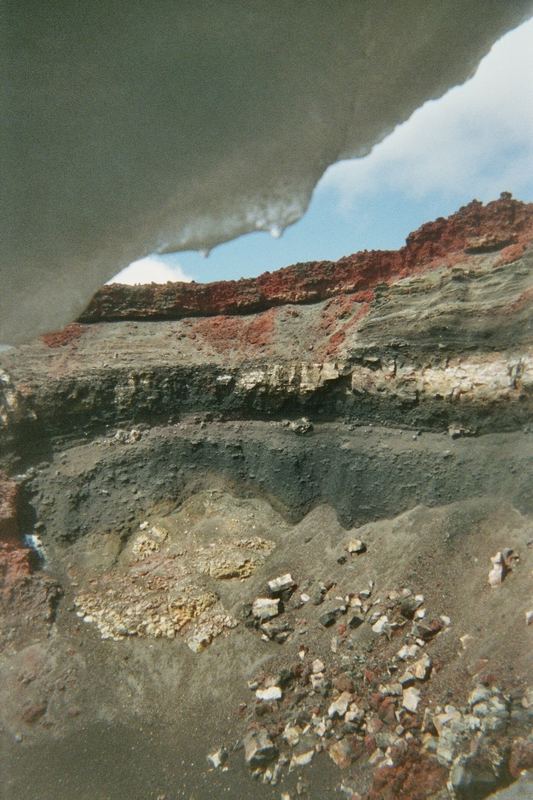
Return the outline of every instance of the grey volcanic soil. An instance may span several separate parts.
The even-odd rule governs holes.
[[[29,525],[39,519],[48,560],[45,570],[60,581],[65,593],[53,625],[37,627],[25,642],[8,641],[0,658],[0,706],[2,713],[3,784],[5,800],[120,800],[280,797],[281,791],[293,791],[299,771],[274,788],[251,780],[240,750],[231,755],[228,772],[208,771],[205,755],[223,744],[231,750],[243,735],[254,698],[246,684],[261,668],[274,671],[295,661],[300,644],[309,646],[309,657],[332,661],[331,632],[317,620],[335,596],[362,589],[372,578],[377,596],[406,586],[423,593],[433,614],[448,614],[452,625],[433,643],[432,659],[441,665],[426,692],[431,702],[464,701],[472,686],[471,665],[486,657],[499,685],[522,689],[531,677],[529,630],[524,623],[532,561],[533,501],[529,481],[533,451],[531,434],[516,432],[453,440],[443,435],[320,423],[304,437],[275,422],[205,423],[199,418],[143,432],[140,440],[124,444],[110,436],[48,452],[48,461],[29,474],[25,487]],[[225,607],[238,620],[241,605],[264,593],[266,580],[290,571],[303,592],[328,579],[335,584],[323,605],[290,609],[296,631],[284,645],[263,641],[257,632],[241,625],[220,635],[203,653],[193,654],[180,636],[170,640],[131,636],[119,641],[102,641],[94,624],[79,620],[74,602],[79,591],[97,586],[102,575],[128,576],[127,550],[142,521],[166,523],[172,540],[224,541],[236,537],[260,536],[277,544],[273,552],[249,577],[213,582]],[[310,798],[336,797],[341,774],[324,753],[302,773]],[[350,635],[336,660],[388,656],[399,645],[376,639],[367,623]],[[486,584],[491,555],[503,547],[515,547],[522,559],[499,591]],[[339,565],[347,536],[356,535],[368,544],[368,553]],[[46,713],[32,723],[21,721],[20,709],[44,704]],[[466,633],[473,637],[465,652],[459,641]]]
[[[513,502],[519,510],[533,512],[533,496],[530,490],[530,473],[533,450],[533,435],[523,431],[453,439],[446,434],[426,433],[419,435],[411,431],[368,427],[353,427],[337,423],[317,423],[311,433],[298,436],[280,422],[204,422],[198,416],[169,427],[151,428],[134,444],[121,444],[109,436],[57,452],[50,463],[43,461],[28,489],[36,514],[46,520],[47,538],[72,540],[89,531],[133,530],[138,519],[159,503],[170,509],[189,492],[214,486],[221,480],[240,494],[264,497],[294,522],[320,502],[332,505],[343,525],[348,526],[395,515],[421,502],[429,506],[481,495],[496,495]]]

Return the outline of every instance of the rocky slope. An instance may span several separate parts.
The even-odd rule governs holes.
[[[0,722],[8,798],[174,798],[337,797],[370,800],[474,800],[512,782],[525,799],[532,783],[520,773],[533,767],[531,637],[532,506],[531,481],[533,207],[505,196],[485,206],[475,201],[452,216],[421,227],[399,252],[361,253],[330,263],[306,264],[233,284],[103,287],[77,323],[0,355],[0,562],[1,591]]]

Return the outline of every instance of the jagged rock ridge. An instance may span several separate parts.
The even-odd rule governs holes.
[[[514,260],[531,240],[533,232],[533,204],[520,203],[504,192],[502,198],[485,206],[475,200],[451,216],[427,223],[407,237],[406,245],[398,251],[366,251],[347,256],[336,262],[307,262],[249,279],[216,282],[204,285],[177,282],[164,285],[129,286],[117,284],[106,285],[96,293],[88,307],[80,317],[80,322],[95,322],[125,319],[178,319],[185,316],[254,313],[279,305],[317,302],[343,293],[357,296],[367,302],[373,299],[376,287],[429,270],[438,261],[440,265],[453,266],[455,261],[467,261],[464,254],[470,255],[502,251],[500,263]]]

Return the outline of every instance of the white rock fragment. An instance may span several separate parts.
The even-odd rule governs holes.
[[[331,721],[323,717],[312,716],[312,723],[315,735],[321,738],[323,738],[331,726]]]
[[[291,759],[289,768],[289,772],[298,767],[306,766],[312,761],[315,751],[313,747],[302,752],[293,754]]]
[[[283,733],[283,737],[289,746],[294,747],[298,744],[300,736],[300,730],[297,726],[292,726],[288,723],[285,728]]]
[[[277,748],[273,743],[268,733],[264,728],[257,731],[250,731],[243,739],[244,751],[246,764],[251,768],[259,767],[267,763],[277,756],[278,752]]]
[[[411,687],[404,690],[402,700],[402,706],[407,710],[414,713],[417,709],[418,705],[420,701],[420,694],[419,690],[413,687]]]
[[[365,715],[365,711],[357,706],[357,704],[352,702],[350,705],[348,710],[345,715],[345,721],[352,723],[361,723],[364,719]]]
[[[491,557],[491,561],[493,565],[489,573],[488,577],[488,581],[491,587],[495,588],[501,584],[503,580],[504,574],[504,566],[500,550],[495,556]]]
[[[407,660],[416,657],[421,648],[416,644],[411,645],[405,645],[397,652],[397,657],[402,660]]]
[[[533,623],[533,609],[525,611],[526,624],[529,625]]]
[[[346,543],[345,548],[346,551],[351,554],[361,554],[366,552],[367,548],[366,544],[359,539],[353,538]]]
[[[272,686],[264,689],[257,689],[255,693],[256,698],[262,701],[267,702],[276,701],[282,699],[282,691],[280,687],[276,686]]]
[[[512,548],[505,548],[501,551],[498,551],[495,556],[491,557],[491,561],[493,565],[489,573],[488,578],[489,584],[494,588],[498,587],[503,581],[507,573],[511,571],[518,558]]]
[[[316,674],[311,674],[310,678],[313,691],[320,691],[324,689],[327,685],[327,681],[326,681],[323,673]]]
[[[384,697],[389,696],[402,696],[402,687],[401,682],[394,682],[396,683],[385,684],[381,684],[378,688],[378,690]]]
[[[199,631],[187,639],[187,644],[190,649],[195,653],[199,653],[203,651],[210,643],[212,638],[208,632]]]
[[[431,672],[432,664],[431,658],[425,653],[420,659],[413,664],[410,668],[417,679],[422,681],[426,680],[429,676]]]
[[[267,620],[279,615],[279,604],[280,602],[278,598],[256,598],[253,603],[252,608],[252,613],[255,618],[262,620]]]
[[[446,705],[445,710],[434,715],[432,721],[434,726],[438,734],[442,739],[445,728],[455,725],[456,727],[460,726],[462,718],[461,712],[457,710],[454,706]]]
[[[390,624],[387,615],[381,615],[378,619],[372,626],[372,631],[378,634],[387,634],[390,630]]]
[[[279,760],[274,766],[269,766],[263,771],[261,780],[263,784],[277,785],[278,782],[281,775],[282,767]]]
[[[319,659],[315,659],[312,663],[311,667],[313,675],[314,674],[316,674],[324,672],[325,666],[323,662]]]
[[[529,708],[533,708],[533,687],[526,688],[526,690],[522,698],[521,703],[522,707],[527,709]]]
[[[269,581],[268,582],[268,587],[271,594],[274,595],[280,594],[281,592],[292,589],[297,585],[289,572],[283,575]]]
[[[490,691],[484,686],[480,684],[473,689],[468,698],[468,703],[470,706],[474,706],[479,703],[487,701],[491,695]]]
[[[411,670],[407,669],[399,678],[399,683],[403,686],[409,686],[415,682],[415,676]]]
[[[334,701],[330,704],[328,711],[328,715],[331,719],[336,717],[341,718],[346,714],[349,705],[352,699],[352,695],[348,692],[342,692],[342,694]]]

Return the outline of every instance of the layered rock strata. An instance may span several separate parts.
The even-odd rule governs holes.
[[[450,218],[423,226],[398,253],[364,253],[330,264],[301,265],[245,282],[199,286],[104,287],[78,322],[0,355],[0,566],[0,743],[9,757],[6,784],[12,797],[157,797],[196,796],[324,798],[337,789],[358,800],[419,800],[482,797],[519,777],[533,762],[530,644],[533,501],[531,490],[533,207],[505,196],[485,207],[475,201]],[[487,579],[494,564],[504,564],[497,587]]]
[[[271,418],[304,413],[329,418],[439,430],[452,426],[473,432],[519,429],[531,416],[532,379],[533,207],[505,196],[485,206],[475,201],[450,217],[422,226],[399,252],[360,253],[337,262],[300,265],[251,280],[207,285],[170,284],[137,287],[111,286],[102,288],[78,323],[3,355],[0,364],[2,441],[22,435],[74,434],[116,424],[176,420],[182,413],[215,412],[230,418],[247,417]]]

